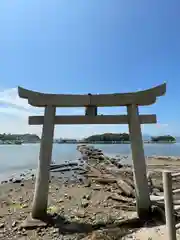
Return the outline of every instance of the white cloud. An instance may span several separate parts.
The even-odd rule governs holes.
[[[14,107],[12,106],[19,108],[29,109],[33,108],[28,104],[26,103],[28,102],[24,99],[19,98],[19,97],[17,93],[17,88],[13,88],[9,89],[6,89],[0,92],[0,103],[3,104],[9,104],[7,105]]]
[[[0,92],[0,133],[4,132],[15,133],[35,133],[41,135],[42,126],[28,126],[28,116],[33,115],[43,115],[43,108],[36,108],[29,105],[27,100],[19,98],[17,88],[13,88],[9,89],[6,89]],[[108,132],[128,132],[128,125],[63,125],[61,126],[59,125],[55,127],[55,137],[83,138],[92,134]],[[70,108],[66,109],[62,108],[57,110],[57,114],[68,115],[80,115],[84,114],[84,108]],[[126,108],[100,108],[100,113],[107,114],[126,114]],[[155,127],[151,126],[150,128],[147,126],[143,126],[143,132],[149,133],[146,130],[156,131],[158,126],[161,128],[166,126],[168,124],[160,124]]]

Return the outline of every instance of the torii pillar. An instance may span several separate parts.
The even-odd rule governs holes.
[[[128,115],[129,119],[129,129],[131,145],[132,153],[133,164],[134,176],[135,185],[136,201],[136,207],[139,218],[142,219],[147,218],[151,211],[151,204],[149,194],[148,183],[146,169],[145,155],[144,154],[143,142],[140,123],[139,116],[138,107],[135,105],[129,105],[127,108]],[[149,212],[146,210],[149,209]]]

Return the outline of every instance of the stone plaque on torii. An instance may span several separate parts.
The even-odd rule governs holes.
[[[141,218],[149,213],[151,206],[146,171],[146,167],[141,129],[141,124],[157,123],[156,115],[139,115],[138,106],[145,106],[150,105],[156,102],[156,98],[165,94],[166,90],[166,83],[147,90],[129,93],[101,94],[74,95],[72,94],[48,94],[31,91],[20,87],[18,89],[19,97],[27,99],[29,104],[36,107],[45,107],[44,116],[29,116],[29,125],[43,125],[39,160],[35,188],[34,198],[32,208],[32,218],[42,218],[47,212],[48,195],[49,185],[49,171],[51,162],[52,148],[53,144],[54,126],[56,124],[128,124],[131,144],[133,163],[134,177],[136,197],[136,203],[138,216]],[[56,116],[56,107],[85,107],[85,115],[73,116]],[[98,115],[97,108],[100,107],[112,107],[115,106],[127,106],[127,115]]]

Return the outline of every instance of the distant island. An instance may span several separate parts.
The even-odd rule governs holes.
[[[98,134],[92,135],[88,137],[81,140],[71,139],[57,139],[53,142],[58,143],[64,143],[75,144],[80,143],[103,144],[121,144],[126,143],[124,144],[130,143],[130,138],[129,133],[104,133],[102,134]],[[170,135],[156,136],[151,137],[150,135],[148,139],[147,140],[147,136],[145,134],[145,139],[143,135],[143,142],[146,143],[174,143],[176,142],[176,138]]]
[[[162,135],[164,136],[151,137],[151,142],[156,143],[175,143],[176,142],[176,138],[170,135]]]
[[[125,144],[130,143],[130,138],[129,133],[104,133],[102,134],[98,134],[92,135],[81,140],[73,139],[65,139],[67,138],[61,139],[54,139],[53,142],[62,144],[63,143],[75,144],[79,143],[104,144]],[[0,144],[13,144],[32,143],[39,143],[40,139],[38,135],[34,134],[10,134],[2,133],[4,134],[0,134]],[[151,137],[147,140],[146,141],[143,137],[143,142],[146,143],[174,143],[176,142],[176,138],[170,135],[163,135],[161,136],[155,136]]]
[[[130,137],[128,133],[105,133],[103,134],[93,135],[89,137],[84,139],[85,141],[90,142],[94,142],[99,143],[97,142],[106,143],[130,143]],[[170,135],[163,135],[161,136],[152,137],[148,140],[144,140],[145,143],[174,143],[176,142],[176,138]]]
[[[85,141],[90,142],[97,142],[112,143],[112,142],[119,143],[125,143],[130,142],[130,138],[128,133],[105,133],[103,134],[94,135],[87,137],[89,138],[85,138]]]
[[[14,144],[31,143],[35,143],[40,142],[40,137],[35,134],[10,134],[2,133],[4,134],[0,134],[0,144]]]

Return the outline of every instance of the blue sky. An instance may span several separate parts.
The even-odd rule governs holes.
[[[179,27],[180,19],[179,11],[180,5],[179,0],[130,0],[123,1],[119,0],[75,0],[54,0],[50,1],[44,0],[18,0],[14,1],[2,0],[0,4],[0,112],[0,132],[33,132],[40,133],[41,127],[28,126],[27,119],[28,115],[40,114],[42,110],[31,107],[17,96],[17,85],[42,92],[57,93],[107,93],[135,91],[152,87],[167,81],[167,92],[165,96],[159,98],[156,104],[139,109],[143,113],[157,113],[158,124],[142,126],[143,133],[147,133],[153,135],[166,133],[180,135],[179,124],[180,110],[177,106],[180,101],[180,33]],[[115,126],[97,126],[89,125],[87,126],[57,126],[55,132],[55,137],[81,137],[100,132],[116,132],[129,131],[126,125]],[[126,112],[126,108],[104,108],[99,111],[105,114],[119,114]],[[82,114],[82,109],[59,109],[57,113],[66,114]]]

